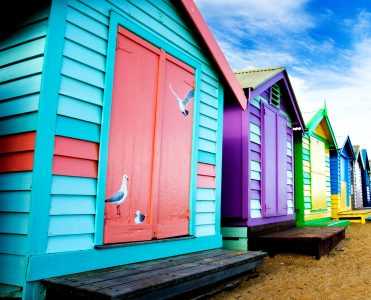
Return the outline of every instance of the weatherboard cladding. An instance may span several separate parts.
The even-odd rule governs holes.
[[[261,106],[264,104],[268,104],[269,98],[268,99],[269,93],[265,92],[261,96],[255,97],[250,104],[250,155],[251,159],[250,164],[251,168],[250,175],[253,182],[251,186],[250,213],[252,219],[257,218],[263,218],[262,197],[262,153],[261,149],[262,145],[262,134],[261,129],[262,125],[261,114]],[[291,121],[287,119],[287,131],[286,135],[287,139],[286,146],[287,151],[286,158],[287,170],[286,174],[287,180],[287,215],[293,215],[293,182],[292,178],[293,174],[293,165],[292,128]],[[286,114],[285,110],[280,112]],[[278,162],[282,164],[286,162]]]
[[[8,40],[0,42],[0,77],[2,81],[0,88],[0,146],[6,143],[7,147],[0,147],[0,221],[2,225],[0,233],[0,264],[7,270],[17,270],[17,272],[0,272],[0,289],[24,285],[26,270],[28,264],[27,280],[37,280],[46,276],[55,276],[100,267],[112,266],[118,263],[118,256],[94,249],[97,232],[97,198],[100,150],[102,137],[102,126],[109,34],[110,14],[114,12],[129,22],[139,35],[145,32],[153,35],[159,44],[171,47],[173,52],[195,63],[197,67],[196,77],[197,99],[195,123],[193,131],[196,162],[191,175],[193,184],[191,188],[195,200],[191,204],[191,217],[192,235],[203,238],[170,243],[169,249],[162,249],[157,245],[151,245],[153,251],[146,256],[143,251],[137,256],[132,256],[129,248],[111,250],[115,252],[126,253],[127,262],[202,250],[221,245],[219,222],[221,155],[221,139],[223,103],[223,88],[215,71],[215,65],[210,61],[208,52],[198,41],[178,10],[168,1],[96,1],[93,6],[88,0],[68,1],[60,75],[57,100],[57,115],[51,117],[52,124],[44,124],[49,128],[55,128],[52,168],[51,188],[47,203],[48,214],[47,218],[38,211],[35,218],[45,217],[31,224],[30,207],[34,188],[33,153],[39,133],[38,114],[41,81],[43,72],[47,28],[48,24],[48,9],[31,20],[31,25],[26,24]],[[62,253],[77,261],[67,271],[63,260],[53,256],[58,262],[51,269],[43,260],[45,253]],[[36,232],[47,231],[47,240],[29,240],[28,235],[31,225],[34,230],[37,224],[46,224]],[[90,256],[106,257],[87,264],[74,255],[89,249]],[[26,259],[30,251],[35,252],[32,263]],[[58,62],[49,62],[53,71],[58,70]],[[58,15],[53,22],[61,21]],[[42,95],[46,102],[49,95]],[[59,82],[59,78],[53,78],[53,82]],[[32,243],[36,248],[28,249]],[[39,267],[33,267],[39,261]],[[15,164],[22,159],[22,164]]]
[[[302,152],[302,166],[297,165],[296,169],[297,175],[296,181],[300,182],[298,178],[302,176],[303,186],[297,185],[297,189],[303,189],[296,193],[296,204],[298,211],[296,218],[299,225],[303,225],[305,221],[310,221],[318,219],[331,217],[331,189],[330,172],[331,174],[330,165],[330,153],[329,144],[326,140],[327,133],[323,130],[321,121],[318,125],[322,129],[313,128],[315,135],[306,133],[303,135],[301,143],[297,143],[295,147],[295,154],[298,155]],[[312,146],[310,141],[311,139],[315,141],[315,139],[324,144],[324,152],[322,166],[326,180],[324,190],[320,192],[325,199],[325,206],[321,209],[317,209],[314,205],[317,200],[315,194],[314,189],[319,187],[314,187],[312,175],[315,170],[313,170],[313,153],[316,157],[317,152],[313,152]]]
[[[1,289],[5,287],[12,291],[15,286],[22,286],[24,279],[24,274],[26,270],[29,238],[29,214],[30,210],[32,177],[35,143],[35,132],[37,128],[38,110],[46,34],[48,23],[48,8],[32,16],[12,35],[0,42],[0,225],[0,264],[3,270],[7,270],[8,266],[17,268],[17,272],[0,272]]]
[[[287,93],[281,93],[280,109],[278,110],[270,104],[270,87],[264,88],[257,96],[249,100],[248,109],[244,112],[231,105],[226,104],[224,117],[223,152],[222,212],[223,226],[251,226],[294,219],[293,162],[293,138],[292,119],[297,119],[292,112],[290,99]],[[275,130],[284,119],[285,125],[284,131],[276,129],[278,135],[285,134],[286,142],[281,138],[271,146],[278,152],[267,151],[266,138],[264,132]],[[274,176],[269,175],[265,168],[268,163],[263,163],[265,151],[274,157],[274,162],[279,156],[276,172],[285,172],[285,175]],[[276,208],[265,207],[264,196],[270,189],[279,192],[284,190],[284,195],[278,196],[266,196],[266,200],[273,198],[277,200]],[[281,90],[286,88],[281,76],[282,70],[280,68],[278,76],[271,78],[271,73],[268,77],[264,76],[264,80],[280,81],[282,85]],[[266,110],[271,111],[270,115],[275,119],[266,120],[264,115]],[[236,72],[237,78],[244,78],[245,74],[241,75],[242,72]],[[265,201],[267,206],[276,201],[274,200]],[[251,84],[246,83],[243,87],[247,87]],[[272,209],[278,210],[272,214]],[[244,155],[245,150],[249,155]]]
[[[195,221],[195,236],[214,235],[216,232],[215,222],[217,211],[215,203],[217,198],[215,187],[215,171],[209,170],[206,175],[204,165],[215,166],[217,161],[218,113],[222,106],[218,101],[219,86],[217,77],[203,51],[174,7],[166,1],[153,1],[136,3],[127,1],[98,2],[94,8],[84,1],[77,2],[71,1],[68,6],[66,31],[63,55],[61,84],[59,95],[56,129],[56,145],[54,159],[48,246],[47,253],[89,249],[94,248],[95,216],[95,206],[97,186],[97,154],[100,138],[104,86],[106,53],[108,38],[109,13],[111,9],[152,32],[182,51],[188,52],[191,57],[202,64],[202,69],[200,85],[201,99],[200,105],[198,150],[199,154],[199,169]],[[78,151],[81,146],[91,150],[89,157],[84,157],[84,153]],[[70,205],[77,202],[81,205]],[[71,147],[77,150],[71,152]],[[162,16],[159,20],[156,16]],[[81,225],[76,228],[77,223]]]
[[[354,167],[353,182],[353,188],[354,194],[353,199],[352,208],[362,208],[363,206],[363,189],[362,185],[363,179],[362,175],[363,171],[363,162],[362,160],[360,146],[356,145],[357,146],[353,146],[353,148],[355,155]]]
[[[364,164],[363,175],[364,173],[363,182],[363,206],[365,207],[369,207],[371,206],[370,191],[370,177],[369,175],[370,167],[367,152],[367,150],[366,149],[362,149],[361,151]]]

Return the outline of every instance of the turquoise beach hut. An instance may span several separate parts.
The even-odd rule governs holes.
[[[38,2],[27,5],[30,9],[19,15],[16,5],[8,13],[18,19],[0,39],[0,224],[0,295],[40,299],[40,281],[46,278],[82,272],[222,247],[220,228],[221,156],[224,93],[242,108],[246,108],[246,98],[216,42],[193,1],[130,1],[126,0],[92,1],[56,0],[39,7]]]

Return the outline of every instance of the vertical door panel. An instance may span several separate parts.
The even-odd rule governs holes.
[[[347,210],[347,182],[345,181],[341,181],[341,186],[340,203],[340,207],[339,211],[342,211]]]
[[[363,205],[363,200],[362,183],[361,168],[359,163],[357,160],[355,169],[356,177],[355,175],[356,191],[356,195],[355,208],[361,208]]]
[[[277,171],[276,148],[277,143],[276,130],[276,116],[275,112],[270,109],[267,106],[263,106],[264,110],[264,138],[263,142],[264,160],[264,164],[263,169],[264,173],[263,194],[264,192],[263,202],[263,215],[267,217],[276,215],[277,205],[276,196],[277,198]]]
[[[287,162],[286,164],[287,158],[287,123],[286,118],[280,115],[277,115],[277,211],[278,215],[287,215]]]
[[[311,136],[310,141],[310,145],[311,167],[311,182],[312,204],[312,210],[320,210],[327,209],[326,192],[326,185],[325,162],[325,146],[323,142]]]
[[[188,227],[189,221],[189,200],[190,184],[191,162],[192,139],[193,117],[193,109],[194,101],[193,96],[185,108],[188,112],[187,116],[183,115],[179,107],[175,94],[184,99],[190,91],[194,89],[193,83],[194,77],[193,70],[172,58],[168,56],[165,62],[165,73],[163,85],[163,97],[160,109],[159,123],[161,134],[161,142],[159,152],[158,205],[157,216],[158,220],[157,229],[157,238],[163,238],[175,236],[187,235],[189,231]]]
[[[147,240],[152,239],[151,216],[151,191],[154,132],[159,55],[157,49],[137,37],[128,34],[129,38],[119,33],[118,38],[118,48],[116,52],[116,60],[110,126],[106,191],[106,198],[112,197],[119,189],[121,184],[123,175],[127,174],[129,178],[128,185],[128,195],[126,199],[120,206],[121,214],[117,214],[117,205],[106,203],[105,214],[104,243],[111,243]],[[136,211],[140,211],[145,217],[141,224],[136,224],[134,220]]]
[[[322,210],[327,209],[326,194],[326,179],[325,175],[320,174],[316,173],[312,173],[311,176],[312,176],[311,180],[312,186],[312,210]]]

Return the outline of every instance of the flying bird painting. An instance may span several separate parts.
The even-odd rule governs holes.
[[[117,206],[117,214],[120,215],[121,215],[120,209],[120,205],[124,202],[127,197],[128,193],[127,183],[129,179],[127,175],[125,174],[122,179],[121,187],[120,187],[119,191],[114,194],[111,198],[105,200],[106,203],[110,203]]]
[[[189,114],[189,111],[185,109],[185,108],[189,102],[194,96],[194,89],[192,89],[188,92],[187,96],[183,99],[180,98],[173,89],[170,83],[169,86],[171,91],[175,97],[178,103],[179,107],[180,110],[183,115],[186,116]]]
[[[145,219],[145,215],[141,214],[139,210],[138,209],[135,213],[135,217],[134,220],[135,224],[139,224],[143,223],[144,219]]]

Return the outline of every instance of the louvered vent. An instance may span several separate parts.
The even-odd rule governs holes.
[[[276,84],[274,84],[271,88],[271,104],[277,108],[281,107],[280,106],[280,96],[281,98],[280,87]]]

